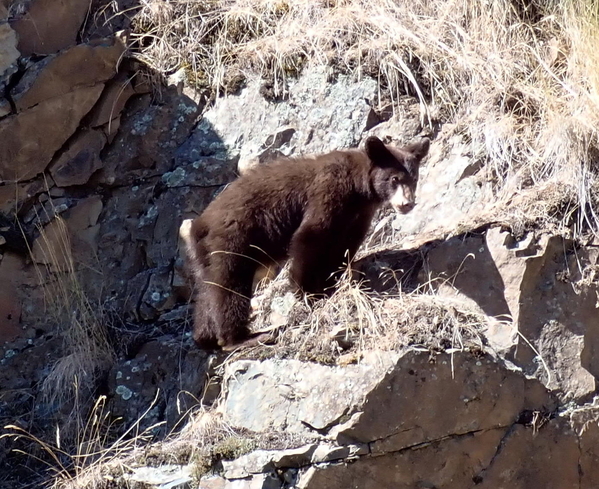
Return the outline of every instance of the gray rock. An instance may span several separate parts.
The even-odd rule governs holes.
[[[509,233],[492,227],[484,235],[452,238],[429,250],[420,282],[428,282],[440,294],[458,299],[469,304],[494,319],[486,333],[491,345],[506,355],[529,373],[538,377],[551,389],[560,388],[566,397],[580,398],[594,392],[596,371],[591,366],[594,362],[590,346],[583,351],[583,343],[591,345],[596,322],[596,285],[584,278],[597,263],[598,253],[587,249],[576,250],[571,242],[558,236],[530,236],[519,241]]]
[[[237,95],[229,95],[205,113],[204,118],[192,136],[193,144],[200,154],[221,157],[239,157],[242,162],[260,156],[270,145],[279,148],[284,145],[300,147],[301,153],[317,153],[357,146],[365,128],[370,107],[365,100],[376,98],[376,81],[368,78],[353,82],[349,77],[341,75],[334,83],[327,83],[327,75],[324,69],[312,69],[289,84],[289,99],[275,104],[266,101],[260,93],[261,80],[253,80]]]
[[[451,436],[510,427],[524,410],[547,412],[553,411],[558,403],[538,381],[526,379],[522,373],[490,355],[475,356],[466,352],[439,355],[432,358],[428,352],[409,351],[403,354],[390,372],[371,391],[366,392],[363,404],[357,406],[356,412],[348,422],[333,429],[331,434],[341,445],[350,442],[371,443],[371,452],[376,453],[388,453]]]
[[[159,467],[142,467],[134,469],[131,475],[126,476],[126,479],[131,482],[136,482],[149,485],[157,489],[191,489],[191,485],[192,479],[190,466],[168,465],[164,465]]]
[[[392,355],[383,356],[379,364],[369,364],[351,365],[344,368],[305,363],[293,360],[270,360],[262,362],[240,361],[228,365],[225,376],[227,394],[224,406],[224,413],[227,420],[231,425],[257,431],[280,430],[284,429],[289,432],[314,433],[325,431],[335,424],[355,405],[360,402],[365,392],[369,392],[381,379],[392,362]]]
[[[257,450],[244,455],[233,461],[223,461],[223,474],[226,479],[241,479],[246,478],[253,474],[272,472],[276,468],[297,468],[307,465],[311,462],[312,456],[317,447],[315,443],[298,448],[283,450]]]

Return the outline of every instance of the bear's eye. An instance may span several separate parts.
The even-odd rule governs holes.
[[[398,186],[400,183],[400,178],[397,176],[392,176],[391,181],[392,185],[394,186]]]

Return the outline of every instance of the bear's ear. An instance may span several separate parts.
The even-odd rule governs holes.
[[[385,163],[391,159],[393,159],[393,155],[389,151],[385,145],[377,136],[371,136],[366,139],[365,145],[365,151],[370,160],[375,164],[380,165]]]
[[[430,146],[430,139],[425,137],[419,141],[408,145],[403,148],[404,151],[408,152],[414,156],[417,161],[421,161],[428,153]]]

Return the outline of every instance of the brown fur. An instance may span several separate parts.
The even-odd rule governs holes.
[[[259,166],[231,183],[205,210],[201,216],[183,225],[180,231],[185,240],[189,264],[194,276],[196,299],[193,337],[198,345],[205,348],[227,347],[250,340],[248,321],[253,280],[258,268],[291,258],[291,278],[304,293],[321,294],[334,285],[336,272],[355,255],[368,230],[375,212],[400,186],[407,199],[397,210],[408,213],[413,206],[419,163],[428,151],[428,139],[400,149],[388,147],[377,138],[372,137],[367,140],[364,150],[337,151],[312,158],[281,160]]]

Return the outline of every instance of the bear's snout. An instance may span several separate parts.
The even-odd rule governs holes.
[[[415,207],[415,202],[414,193],[411,188],[406,185],[400,185],[395,191],[390,200],[391,205],[398,213],[405,214],[411,211]]]
[[[401,213],[402,214],[406,214],[408,213],[415,207],[416,203],[414,202],[409,202],[402,205],[394,206],[397,212]]]

